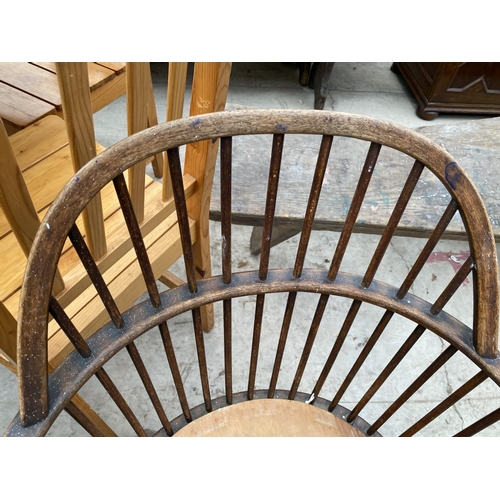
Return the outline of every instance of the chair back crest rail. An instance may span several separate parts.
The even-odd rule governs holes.
[[[137,133],[108,149],[89,162],[66,185],[51,206],[35,238],[26,271],[21,300],[18,347],[21,412],[6,434],[45,434],[57,416],[91,376],[96,375],[139,436],[146,434],[108,377],[102,366],[124,347],[129,351],[140,374],[146,373],[136,363],[134,340],[155,327],[159,328],[182,413],[178,420],[168,421],[156,397],[149,394],[162,423],[162,431],[169,435],[199,415],[243,399],[284,397],[277,381],[282,369],[282,359],[297,294],[318,294],[318,303],[287,397],[322,406],[369,435],[376,435],[380,426],[424,383],[459,350],[481,371],[407,434],[413,433],[488,378],[499,385],[500,369],[497,358],[498,298],[496,249],[484,203],[466,173],[445,150],[415,132],[382,120],[335,112],[275,110],[251,110],[207,114],[169,122]],[[78,346],[49,377],[47,362],[47,316],[51,299],[51,285],[55,277],[59,256],[79,214],[111,180],[118,186],[125,171],[166,150],[184,257],[187,284],[158,295],[146,253],[141,264],[151,299],[126,312]],[[273,137],[261,254],[258,270],[237,273],[231,262],[231,178],[233,137],[266,133]],[[189,208],[184,192],[182,168],[178,148],[187,144],[214,143],[220,138],[221,238],[221,276],[201,276],[197,273],[190,229]],[[330,152],[337,136],[363,140],[370,146],[328,271],[306,268],[307,249]],[[279,190],[280,167],[289,135],[322,135],[316,166],[309,198],[295,264],[288,269],[273,269],[270,262],[273,216]],[[364,276],[352,276],[339,270],[362,203],[375,170],[380,151],[387,147],[409,155],[414,164]],[[378,268],[421,174],[426,168],[447,187],[451,201],[439,224],[399,288],[374,280]],[[433,304],[408,292],[451,218],[459,212],[469,237],[470,255]],[[367,424],[359,413],[426,330],[435,333],[450,345],[373,425]],[[339,402],[394,314],[413,321],[416,328],[353,410],[347,411]],[[386,311],[334,398],[327,400],[319,396],[363,303],[374,305]],[[193,409],[188,404],[166,321],[190,310],[192,314],[203,404]],[[231,300],[244,296],[256,296],[255,314],[247,391],[233,394],[233,373],[235,366],[231,346]],[[330,295],[353,300],[337,338],[313,388],[305,394],[301,389],[301,380],[309,362],[318,329]],[[208,357],[201,328],[200,307],[219,301],[223,304],[225,399],[211,397]],[[288,293],[274,367],[264,396],[258,385],[258,362],[266,295]],[[474,282],[472,328],[442,310],[468,276]],[[463,433],[472,434],[498,420],[500,413],[494,412]]]

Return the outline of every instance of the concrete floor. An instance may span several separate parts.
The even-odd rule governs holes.
[[[329,84],[328,96],[325,108],[383,118],[413,128],[430,124],[415,115],[416,102],[400,78],[390,71],[390,63],[336,63]],[[228,106],[247,106],[257,108],[313,109],[313,91],[298,84],[298,73],[293,65],[277,63],[234,63],[228,97]],[[419,413],[431,407],[441,391],[448,392],[464,381],[470,369],[458,358],[448,369],[439,374],[426,393],[412,399],[406,410],[399,413],[384,434],[396,435],[407,427],[413,412]],[[413,291],[431,300],[437,296],[453,275],[467,245],[463,242],[443,240],[437,245],[435,261],[429,264],[427,279],[415,283]],[[464,426],[471,415],[493,410],[500,400],[491,384],[486,386],[430,426],[426,435],[439,435],[445,425],[458,430]],[[377,277],[392,284],[395,276],[406,273],[425,241],[396,237],[391,244]],[[126,136],[125,99],[121,98],[94,116],[98,142],[107,147]],[[380,317],[367,306],[365,315],[357,321],[355,331],[346,341],[352,354],[344,359],[338,367],[339,373],[346,373]],[[357,234],[353,236],[342,271],[357,272],[365,266],[378,241],[378,236]],[[17,412],[17,389],[15,377],[5,369],[0,371],[0,429],[4,429]],[[307,265],[327,267],[339,234],[328,232],[315,232],[311,241]],[[249,253],[250,227],[236,226],[234,237],[234,261],[241,270],[258,267],[258,258]],[[152,66],[159,119],[164,120],[166,100],[166,64],[156,62]],[[465,324],[470,324],[471,287],[465,283],[449,305],[448,311],[457,315]],[[405,327],[405,320],[394,323],[384,336],[379,357],[382,364],[402,343],[398,332]],[[272,255],[272,266],[283,267],[285,262],[293,261],[298,241],[297,236],[279,245]],[[328,309],[325,324],[338,330],[350,304],[348,300],[339,300]],[[68,416],[62,415],[50,435],[86,435]],[[389,383],[387,389],[367,407],[365,416],[379,415],[387,400],[393,397],[394,387]],[[206,349],[210,356],[222,358],[221,330],[219,326],[213,333],[206,336]],[[316,300],[302,306],[296,313],[296,322],[307,330]],[[152,430],[159,428],[155,417],[145,404],[135,401],[138,413],[145,417],[145,427]],[[440,354],[444,345],[439,339],[424,336],[418,348]],[[98,397],[99,389],[92,380],[81,393],[85,398],[96,398],[97,404],[106,413],[106,404]],[[369,374],[346,393],[342,403],[349,407],[349,401],[359,395],[370,379]],[[158,337],[141,340],[141,349],[151,348],[151,363],[156,353],[162,351]],[[223,394],[223,378],[216,372],[210,374],[214,395]],[[432,124],[483,117],[440,115]],[[161,382],[157,389],[168,407],[175,408],[175,402]],[[219,224],[212,222],[213,247],[215,253],[219,246]],[[320,330],[317,338],[327,354],[331,347],[325,332]],[[266,302],[266,306],[280,311],[279,296]],[[123,360],[117,359],[109,369],[111,374],[119,372]],[[253,306],[239,300],[234,307],[242,312]],[[415,376],[410,363],[403,375],[411,382]],[[199,398],[201,393],[193,379],[191,396]],[[263,346],[264,352],[276,345],[276,336]],[[240,330],[251,329],[253,317],[250,313],[248,324],[239,325]],[[484,435],[500,435],[500,426],[495,426]],[[120,416],[110,424],[117,429],[124,425]],[[120,370],[124,391],[127,392],[126,378]],[[176,318],[176,325],[181,329],[185,318]],[[336,384],[332,379],[325,387],[325,393]],[[279,327],[283,315],[278,312],[275,326]],[[218,272],[219,264],[214,260],[214,273]],[[246,358],[238,369],[246,370]],[[216,313],[220,319],[221,311],[217,306]],[[130,433],[125,423],[124,432]],[[162,358],[157,363],[166,364]]]

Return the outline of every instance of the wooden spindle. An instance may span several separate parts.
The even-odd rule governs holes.
[[[499,408],[476,422],[472,424],[455,435],[454,437],[470,437],[478,433],[499,421],[500,419],[500,408]]]
[[[293,276],[298,279],[301,275],[314,220],[315,215],[327,166],[333,140],[333,136],[323,136],[318,156],[315,172],[304,219],[304,222],[294,267]],[[280,368],[296,300],[297,294],[293,292],[289,294],[286,307],[273,369],[268,395],[269,399],[273,397],[275,391]]]
[[[459,207],[453,198],[448,205],[440,220],[434,230],[418,257],[396,295],[398,299],[403,299],[406,294],[425,264],[445,230],[448,226]]]
[[[270,166],[263,228],[261,252],[259,270],[259,278],[264,281],[267,277],[269,261],[271,244],[271,239],[277,196],[278,186],[284,139],[284,134],[274,134],[273,141]]]
[[[191,293],[197,293],[197,282],[193,251],[188,218],[186,201],[185,197],[179,152],[178,148],[167,150],[168,163],[170,171],[173,193],[177,212],[178,222],[182,246],[183,250],[185,267],[188,285]]]
[[[275,211],[284,139],[284,134],[274,134],[273,138],[266,202],[264,218],[262,242],[259,269],[259,279],[266,280],[268,271],[271,245],[271,240]],[[257,294],[254,324],[248,386],[248,399],[252,399],[254,390],[258,358],[265,294]]]
[[[431,314],[438,314],[458,289],[467,277],[473,268],[472,259],[470,255],[467,260],[463,264],[459,270],[452,279],[448,285],[435,302],[432,306],[430,310]]]
[[[347,336],[363,302],[356,300],[354,300],[348,312],[338,335],[319,378],[311,395],[311,401],[318,397],[317,396],[328,376]]]
[[[297,294],[296,292],[289,293],[286,306],[281,330],[271,377],[270,386],[268,392],[268,398],[273,398],[275,393],[277,382],[288,335]]]
[[[148,437],[144,429],[126,401],[125,400],[107,373],[104,368],[100,368],[95,374],[97,378],[103,386],[115,403],[138,436],[143,437]]]
[[[112,180],[121,206],[124,217],[133,245],[145,282],[151,301],[154,307],[158,308],[161,304],[159,293],[151,265],[140,229],[134,210],[130,196],[123,174],[121,174]]]
[[[382,334],[385,330],[394,313],[390,311],[386,311],[358,357],[355,362],[332,401],[330,406],[334,407],[337,406],[340,400],[370,353]],[[322,374],[314,391],[317,397],[321,389],[320,380],[326,379],[326,376]]]
[[[199,308],[197,308],[192,311],[192,315],[195,334],[195,338],[198,360],[202,389],[205,405],[207,412],[210,412],[212,409],[210,393],[208,372],[205,348],[204,344],[202,324],[201,313]]]
[[[450,346],[447,347],[422,373],[387,409],[367,431],[368,436],[374,434],[398,409],[428,381],[457,351],[456,347]]]
[[[371,143],[369,149],[355,192],[353,196],[343,229],[328,273],[328,278],[330,281],[334,280],[338,272],[355,224],[370,181],[381,149],[381,144]]]
[[[311,351],[328,301],[330,295],[322,294],[319,299],[310,329],[302,353],[291,388],[289,392],[288,399],[294,399],[298,390],[301,379],[303,374]]]
[[[117,328],[122,328],[124,324],[122,316],[106,284],[90,251],[87,246],[83,237],[76,224],[74,224],[71,229],[68,235],[76,251],[99,295],[110,317]]]
[[[126,348],[137,371],[143,383],[145,389],[162,425],[166,432],[169,436],[173,435],[173,431],[166,415],[155,388],[140,354],[134,342],[131,342]]]
[[[448,409],[487,379],[488,375],[484,372],[479,372],[442,402],[424,416],[417,422],[404,432],[401,435],[401,437],[408,437],[412,436],[421,430],[445,411]]]
[[[294,278],[299,278],[301,274],[310,237],[311,232],[321,190],[327,166],[333,140],[333,136],[323,136],[319,152],[312,185],[310,192],[300,240],[293,272]]]
[[[189,423],[192,419],[187,399],[174,349],[168,327],[166,323],[162,323],[158,326],[159,328],[160,334],[171,372],[181,408],[184,416]]]
[[[362,281],[362,286],[368,288],[371,283],[387,249],[414,190],[424,168],[422,162],[416,161],[409,175],[398,200],[392,212],[388,222]]]
[[[380,374],[347,417],[347,422],[352,422],[380,388],[394,370],[418,340],[426,329],[420,325],[418,325],[396,353],[388,364]],[[331,404],[327,410],[333,411],[335,405]]]
[[[231,215],[232,199],[232,137],[221,137],[220,170],[221,205],[222,261],[222,270],[223,280],[225,284],[230,284],[232,277],[232,256],[231,227],[232,219]],[[223,303],[224,350],[225,379],[226,399],[228,404],[232,404],[232,303],[230,299],[225,299]]]
[[[49,301],[49,311],[50,313],[78,352],[82,357],[87,358],[91,355],[91,351],[88,345],[85,341],[80,333],[59,303],[53,296],[50,296]]]
[[[85,412],[78,408],[74,403],[70,401],[65,407],[65,411],[86,431],[93,437],[106,437],[104,433],[91,419],[89,419]]]
[[[188,63],[184,62],[170,62],[168,72],[167,104],[166,113],[166,122],[182,118],[184,102]],[[164,201],[169,200],[173,195],[169,170],[167,165],[168,161],[166,152],[163,164],[163,188],[162,195]]]
[[[247,396],[249,400],[253,399],[258,360],[261,331],[265,294],[259,294],[256,299],[256,303],[251,351],[250,362]]]

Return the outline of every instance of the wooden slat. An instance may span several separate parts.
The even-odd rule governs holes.
[[[127,66],[127,124],[128,136],[146,129],[148,125],[147,109],[149,93],[148,84],[150,82],[149,63],[129,63]],[[140,224],[144,219],[144,179],[146,162],[142,161],[128,170],[129,189],[135,214]]]
[[[0,122],[0,205],[9,225],[15,233],[20,246],[26,256],[28,255],[34,238],[39,226],[40,222],[22,174],[19,168],[12,149],[5,129]]]
[[[97,63],[92,62],[88,62],[87,65],[88,70],[90,87],[90,91],[93,92],[100,87],[110,82],[115,76],[115,71],[111,69]],[[51,62],[33,62],[32,64],[41,68],[43,68],[55,74],[57,73],[56,66],[57,63]]]
[[[17,322],[15,318],[0,300],[0,349],[9,359],[14,365],[17,358]]]
[[[50,204],[72,175],[71,162],[68,161],[70,147],[66,147],[40,163],[34,168],[30,169],[25,173],[24,178],[31,198],[38,213],[43,212]],[[0,262],[0,269],[5,279],[1,286],[3,301],[20,285],[24,271],[25,259],[13,235],[6,231],[0,243],[4,257]],[[2,228],[5,232],[5,221]],[[7,295],[4,290],[10,291]]]
[[[23,176],[19,168],[4,127],[0,122],[0,204],[4,216],[7,221],[18,244],[24,255],[20,260],[22,267],[28,256],[40,223]],[[2,260],[11,260],[10,267],[5,268],[9,276],[5,276],[5,281],[9,283],[11,270],[16,270],[18,263],[12,260],[13,255],[2,254]],[[56,293],[60,292],[64,287],[63,279],[57,271],[54,283],[54,289]]]
[[[98,62],[95,64],[98,64],[114,71],[116,75],[118,75],[124,73],[126,69],[126,63],[124,62]]]
[[[121,96],[125,94],[126,90],[126,72],[122,72],[103,86],[100,86],[91,93],[92,103],[92,110],[94,114]]]
[[[52,105],[61,112],[62,106],[57,79],[56,75],[46,70],[25,62],[0,62],[0,81],[19,89]]]
[[[23,172],[45,158],[69,144],[66,131],[66,126],[63,119],[55,115],[51,115],[42,119],[36,123],[9,137],[12,147],[20,168]]]
[[[199,222],[199,234],[193,248],[195,256],[195,265],[201,277],[209,277],[211,273],[210,246],[209,237],[209,213],[212,184],[215,168],[218,141],[206,141],[186,146],[185,172],[193,176],[198,182],[199,190],[188,202],[188,215]],[[190,110],[190,115],[194,116],[215,111],[222,111],[225,107],[231,69],[231,63],[195,63]],[[213,307],[207,306],[202,309],[203,330],[207,331],[211,330],[214,324]]]
[[[48,115],[56,113],[56,108],[52,105],[6,84],[0,82],[0,117],[11,125],[16,130],[24,128]]]
[[[183,112],[185,93],[188,63],[184,62],[169,62],[167,97],[166,121],[169,121],[181,118],[183,116]],[[169,199],[173,195],[171,186],[170,173],[168,167],[168,160],[165,152],[164,157],[163,182],[163,196],[165,200]]]
[[[75,173],[96,156],[96,146],[87,67],[86,63],[56,63],[57,76],[64,110],[64,117],[67,128],[73,167]],[[96,260],[106,253],[106,239],[104,229],[104,223],[101,198],[99,193],[88,203],[83,213],[83,217],[88,245],[91,252]]]

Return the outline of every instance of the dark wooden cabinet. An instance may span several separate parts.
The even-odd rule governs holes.
[[[500,115],[500,63],[466,62],[451,63],[439,62],[405,62],[401,63],[394,63],[392,69],[403,77],[417,100],[418,106],[417,113],[420,118],[431,120],[437,117],[439,113],[459,113]]]

